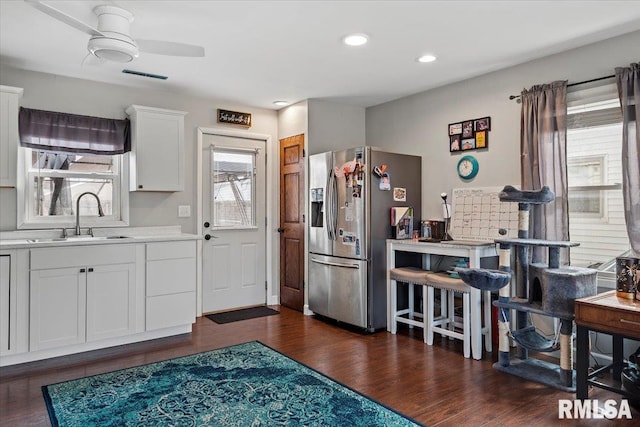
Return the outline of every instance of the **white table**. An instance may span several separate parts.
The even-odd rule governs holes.
[[[496,244],[492,242],[451,241],[438,243],[432,242],[423,242],[411,240],[403,240],[387,239],[387,305],[391,300],[390,270],[395,268],[395,252],[404,252],[420,253],[426,255],[439,255],[469,258],[469,268],[480,268],[480,259],[484,257],[498,256]],[[480,290],[472,288],[470,295],[471,311],[471,346],[473,359],[479,360],[482,356],[482,335],[487,334],[485,345],[487,351],[492,351],[491,334],[491,296],[489,291],[484,291],[484,313],[485,325],[483,330],[482,319],[482,302],[483,296]],[[428,270],[430,266],[430,257],[423,256],[423,268]],[[389,308],[387,308],[387,330],[390,331],[390,326],[392,321]]]

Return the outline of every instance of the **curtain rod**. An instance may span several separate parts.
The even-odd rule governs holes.
[[[610,75],[592,79],[584,81],[568,84],[567,87],[570,87],[594,82],[613,78],[615,77],[615,74],[611,75]],[[511,95],[510,97],[509,95],[509,100],[517,99],[521,97],[521,95]]]

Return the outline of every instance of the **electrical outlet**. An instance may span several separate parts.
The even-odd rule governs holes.
[[[178,208],[178,217],[190,217],[191,215],[191,209],[190,205],[179,205]]]

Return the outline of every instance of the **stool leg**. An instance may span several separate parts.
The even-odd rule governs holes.
[[[433,334],[434,312],[435,307],[434,304],[434,288],[429,286],[427,288],[427,301],[426,314],[427,320],[425,333],[426,337],[425,342],[429,345],[433,345]]]
[[[390,280],[391,287],[390,292],[390,300],[388,304],[388,308],[391,312],[391,316],[390,332],[395,335],[397,331],[397,324],[396,320],[397,312],[397,280]]]
[[[447,291],[448,299],[447,298],[448,310],[448,319],[447,328],[452,331],[456,330],[455,329],[455,292],[451,290]],[[453,337],[449,337],[450,341],[454,339]]]
[[[408,296],[409,300],[408,304],[409,310],[408,318],[413,320],[415,311],[414,308],[414,284],[412,283],[407,283],[408,289]],[[409,329],[413,329],[413,325],[409,325]]]
[[[462,294],[463,298],[463,334],[464,338],[463,343],[463,350],[465,358],[470,358],[471,352],[471,338],[470,315],[470,295],[467,291]]]
[[[491,292],[487,290],[484,294],[484,319],[485,317],[484,326],[485,330],[484,334],[485,342],[485,348],[487,352],[492,352],[492,309]]]
[[[422,324],[423,332],[423,339],[424,343],[427,343],[427,332],[428,328],[427,313],[432,311],[428,302],[427,297],[427,286],[422,284],[422,314],[423,326]]]

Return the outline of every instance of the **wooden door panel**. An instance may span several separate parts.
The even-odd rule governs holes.
[[[304,198],[304,135],[298,135],[280,140],[280,228],[281,232],[280,237],[280,304],[299,311],[303,311],[304,297],[304,218],[303,214]]]
[[[301,286],[303,282],[303,273],[298,267],[303,264],[300,255],[304,249],[301,245],[301,241],[298,239],[286,239],[285,246],[287,264],[289,265],[285,273],[285,287],[293,289],[298,291],[302,291]]]

